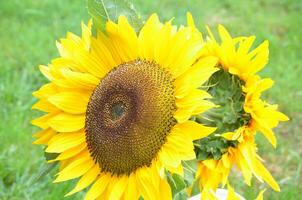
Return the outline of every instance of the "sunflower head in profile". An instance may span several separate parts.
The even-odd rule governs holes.
[[[124,16],[120,16],[117,23],[110,21],[106,22],[106,33],[98,32],[96,36],[91,35],[91,21],[87,26],[83,24],[81,37],[68,33],[66,38],[60,40],[57,45],[61,57],[55,59],[47,66],[40,66],[40,70],[50,81],[33,94],[40,100],[32,107],[47,113],[31,122],[44,130],[34,135],[38,139],[33,143],[46,145],[46,153],[56,153],[58,157],[48,162],[60,162],[59,172],[55,182],[60,182],[79,178],[75,188],[66,195],[70,195],[89,187],[85,199],[137,199],[141,196],[145,199],[171,199],[171,192],[165,176],[166,171],[183,174],[181,161],[195,158],[194,147],[192,141],[206,136],[213,132],[216,128],[206,127],[188,119],[192,116],[212,108],[214,104],[204,99],[209,98],[210,94],[198,88],[216,71],[217,58],[209,56],[198,59],[202,44],[200,34],[195,28],[182,26],[178,28],[169,22],[162,24],[155,13],[146,22],[137,34]]]
[[[254,139],[254,135],[259,131],[270,141],[273,146],[276,146],[276,140],[272,128],[276,127],[280,121],[285,121],[289,119],[286,116],[277,110],[277,105],[272,105],[266,102],[261,99],[261,93],[272,86],[273,82],[270,78],[261,79],[256,73],[262,69],[267,63],[269,53],[267,40],[254,49],[250,50],[256,37],[253,36],[232,38],[226,29],[220,24],[218,30],[221,41],[216,40],[209,28],[208,29],[209,35],[202,50],[201,57],[206,56],[215,56],[219,59],[216,67],[220,69],[211,76],[209,80],[204,86],[212,97],[211,101],[218,106],[196,116],[196,121],[209,126],[217,127],[216,131],[208,137],[199,140],[196,148],[197,158],[199,161],[199,169],[197,173],[201,189],[216,189],[221,182],[225,186],[231,168],[235,163],[242,172],[246,182],[249,186],[253,174],[261,181],[265,180],[274,190],[279,191],[279,186],[268,171],[260,162],[259,157]]]

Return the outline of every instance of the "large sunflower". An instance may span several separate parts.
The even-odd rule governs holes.
[[[91,185],[84,199],[137,199],[141,196],[145,199],[158,199],[171,198],[170,188],[165,178],[166,170],[182,174],[181,160],[195,159],[194,147],[192,141],[206,136],[216,130],[189,120],[191,116],[211,108],[215,105],[203,99],[211,97],[208,93],[197,88],[202,84],[218,69],[214,67],[218,59],[212,56],[196,60],[202,47],[202,42],[199,34],[195,28],[189,27],[183,27],[178,28],[169,22],[162,24],[155,13],[147,21],[137,35],[125,17],[121,16],[116,24],[109,20],[106,24],[106,33],[98,32],[95,38],[91,33],[91,21],[88,26],[82,25],[82,38],[68,32],[66,38],[60,40],[57,45],[61,57],[55,59],[47,66],[40,66],[40,70],[50,81],[33,94],[40,100],[32,107],[48,113],[37,119],[33,120],[33,124],[44,129],[34,136],[38,139],[33,143],[47,145],[45,152],[59,154],[56,158],[49,162],[60,162],[60,170],[54,182],[59,182],[80,178],[74,189],[66,195],[71,195]]]
[[[209,36],[202,51],[201,56],[216,56],[218,59],[217,67],[221,69],[213,74],[209,81],[205,86],[213,97],[213,102],[219,106],[197,116],[196,120],[201,123],[216,127],[218,128],[213,134],[206,138],[199,140],[196,148],[197,156],[200,161],[197,177],[200,181],[200,189],[211,189],[215,190],[220,183],[226,184],[231,167],[236,164],[243,174],[246,182],[249,186],[253,174],[261,181],[265,181],[276,191],[280,190],[278,185],[269,172],[261,163],[254,140],[254,136],[257,132],[261,132],[272,144],[275,148],[276,140],[272,128],[276,127],[280,121],[285,121],[289,119],[283,114],[277,111],[277,105],[271,105],[261,99],[261,93],[272,86],[273,82],[270,78],[262,79],[256,73],[264,67],[268,60],[268,42],[266,41],[250,52],[250,49],[256,37],[242,37],[232,38],[225,28],[219,24],[218,31],[220,36],[221,42],[217,42],[209,28]]]

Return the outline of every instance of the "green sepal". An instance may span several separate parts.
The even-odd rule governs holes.
[[[44,156],[46,160],[47,161],[52,160],[56,158],[58,158],[56,157],[60,154],[58,153],[49,153],[44,151]]]
[[[217,160],[221,159],[222,155],[227,152],[228,148],[231,147],[235,147],[239,144],[238,143],[235,139],[234,141],[226,140],[225,138],[218,136],[212,135],[193,142],[198,145],[195,145],[195,150],[196,156],[198,161],[204,161],[202,160],[212,159]]]

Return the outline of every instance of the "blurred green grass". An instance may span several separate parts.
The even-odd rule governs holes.
[[[37,199],[62,199],[65,193],[73,187],[73,183],[52,184],[54,172],[37,182],[35,178],[44,165],[42,148],[31,144],[33,140],[31,134],[38,129],[30,125],[30,121],[40,113],[30,110],[31,105],[36,101],[30,94],[46,81],[39,72],[37,66],[41,64],[46,64],[58,55],[54,41],[64,36],[68,30],[80,34],[80,21],[88,22],[89,17],[86,10],[86,1],[68,0],[64,1],[54,0],[25,0],[21,1],[15,0],[6,1],[0,0],[0,7],[0,147],[0,200]],[[174,21],[178,24],[185,23],[185,15],[188,10],[192,12],[198,26],[204,32],[204,24],[209,24],[213,29],[220,23],[224,24],[234,36],[253,34],[257,36],[256,44],[266,39],[270,41],[270,62],[261,73],[263,77],[272,77],[276,83],[272,89],[265,94],[268,101],[278,103],[282,111],[289,115],[291,121],[283,124],[276,129],[279,145],[275,151],[260,135],[257,139],[260,147],[260,153],[266,161],[266,165],[274,175],[280,184],[282,189],[281,193],[276,193],[269,189],[265,194],[266,199],[282,199],[289,200],[300,199],[302,188],[302,136],[301,132],[302,124],[302,86],[300,77],[302,73],[302,66],[301,62],[302,22],[302,5],[300,0],[261,0],[253,1],[219,0],[205,1],[189,0],[185,1],[177,0],[165,0],[155,1],[133,0],[138,9],[145,17],[153,12],[157,12],[162,20],[166,20],[176,17]],[[231,182],[248,199],[254,199],[258,191],[265,186],[256,181],[252,182],[254,187],[249,188],[242,184],[238,175],[233,175]],[[81,199],[81,194],[65,199]]]

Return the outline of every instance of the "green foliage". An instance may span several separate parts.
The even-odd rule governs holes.
[[[126,16],[129,22],[137,31],[141,28],[143,23],[140,15],[135,9],[133,4],[132,4],[127,0],[87,0],[87,5],[89,14],[92,16],[95,26],[97,29],[104,30],[106,21],[110,20],[115,22],[117,21],[119,16],[122,15]]]

